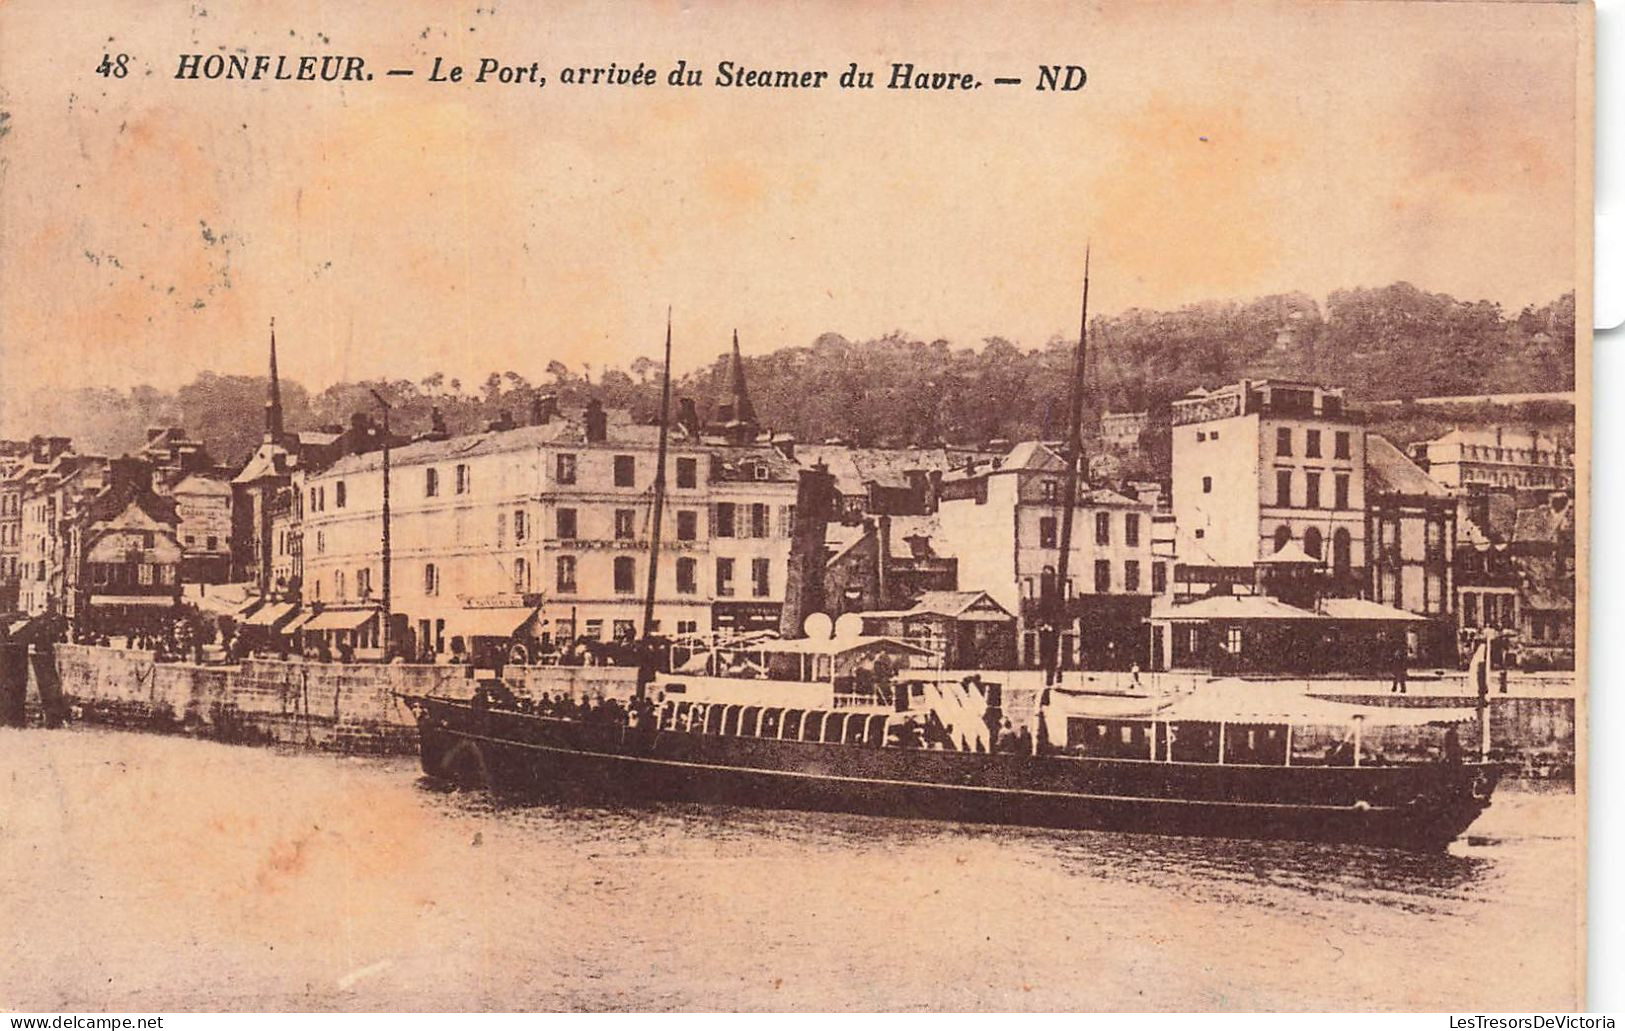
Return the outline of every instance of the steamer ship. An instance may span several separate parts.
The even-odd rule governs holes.
[[[1489,761],[1487,700],[1481,691],[1476,710],[1357,708],[1298,694],[1265,698],[1263,688],[1223,698],[1210,691],[1086,693],[1051,684],[1023,694],[999,671],[958,679],[925,669],[931,653],[908,642],[860,634],[860,624],[814,613],[801,639],[762,637],[699,649],[682,661],[657,662],[650,643],[631,704],[518,699],[494,680],[467,699],[403,694],[418,719],[422,769],[431,777],[527,798],[644,803],[678,801],[1069,829],[1102,829],[1199,836],[1307,840],[1425,850],[1441,850],[1465,831],[1489,803],[1502,769]],[[668,320],[644,639],[651,643],[670,400],[671,330]],[[1082,325],[1071,386],[1066,497],[1077,496],[1088,322],[1086,258]],[[1394,762],[1367,747],[1368,729],[1411,724],[1410,745],[1422,724],[1440,729],[1438,747]],[[1481,734],[1477,761],[1463,758],[1457,725],[1475,718]],[[1066,583],[1073,505],[1063,507],[1058,582]],[[1051,646],[1063,618],[1059,599],[1048,629]]]

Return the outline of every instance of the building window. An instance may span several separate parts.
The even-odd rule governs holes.
[[[630,593],[635,591],[635,559],[630,556],[619,556],[614,559],[613,568],[613,578],[614,590],[618,593]]]
[[[317,489],[313,486],[309,488],[309,509],[313,512],[320,511],[317,499]]]
[[[770,558],[754,558],[752,562],[752,574],[753,596],[759,598],[769,597],[770,591]]]
[[[676,582],[677,592],[681,594],[693,594],[697,592],[697,560],[691,557],[684,556],[677,559],[676,566]]]
[[[614,514],[614,534],[616,540],[632,540],[635,534],[635,511],[628,509],[615,509]]]
[[[1306,431],[1305,452],[1305,457],[1312,458],[1321,458],[1321,431],[1317,429],[1310,429]]]
[[[1287,427],[1277,428],[1276,443],[1276,455],[1281,456],[1289,456],[1293,454],[1291,429]]]
[[[715,505],[715,526],[712,535],[716,537],[731,538],[735,536],[735,504],[727,502],[720,502]]]
[[[1334,478],[1334,509],[1346,509],[1350,507],[1350,477],[1346,474],[1336,474]]]
[[[341,509],[346,507],[347,499],[347,489],[345,481],[337,481],[335,484],[335,507]]]
[[[1351,458],[1351,434],[1346,431],[1337,431],[1334,438],[1334,457],[1341,459]]]
[[[369,599],[372,593],[370,568],[357,569],[356,576],[356,582],[358,598],[364,601]]]
[[[470,468],[465,464],[458,464],[455,470],[455,492],[460,495],[469,493],[471,486]]]
[[[731,597],[734,592],[734,560],[730,558],[717,558],[716,563],[716,594],[720,597]]]
[[[528,593],[530,589],[530,572],[528,561],[522,557],[517,557],[513,563],[513,579],[514,591],[521,594]]]
[[[574,485],[577,481],[576,455],[572,454],[558,454],[556,460],[556,482],[563,485]]]
[[[1290,470],[1276,470],[1276,504],[1281,507],[1290,507],[1292,503],[1292,474]]]
[[[523,543],[527,538],[528,529],[527,524],[527,513],[522,509],[516,509],[513,514],[514,543]]]
[[[345,577],[342,570],[334,570],[334,589],[335,599],[341,603],[347,599]]]
[[[757,538],[765,538],[769,536],[769,506],[762,503],[752,503],[751,508],[751,536]]]
[[[1303,549],[1311,557],[1317,559],[1322,558],[1322,547],[1323,541],[1321,533],[1318,528],[1311,526],[1303,533]]]
[[[1320,486],[1321,474],[1317,472],[1307,472],[1306,477],[1306,491],[1305,506],[1309,508],[1320,508]]]
[[[213,551],[218,548],[218,537],[213,535],[206,537],[206,550]]]
[[[679,457],[676,462],[677,482],[678,488],[683,489],[695,488],[697,484],[697,459],[690,457]]]
[[[1138,593],[1140,589],[1140,563],[1136,560],[1127,560],[1125,564],[1124,583],[1124,591],[1131,593]]]
[[[439,488],[437,469],[431,467],[425,470],[425,497],[437,497]]]
[[[563,594],[576,591],[576,556],[559,556],[556,562],[556,589]]]
[[[1054,502],[1058,496],[1058,482],[1052,479],[1046,479],[1041,482],[1041,496],[1044,501],[1049,502]]]
[[[325,553],[325,531],[318,530],[316,534],[316,551],[318,555]]]
[[[1110,512],[1100,512],[1095,514],[1095,541],[1098,546],[1110,545]]]
[[[697,539],[697,513],[692,510],[679,510],[676,515],[676,533],[678,541],[693,541]]]
[[[556,512],[556,537],[560,539],[574,539],[577,535],[577,511],[572,508],[558,508]]]
[[[615,455],[613,461],[613,481],[615,487],[631,487],[635,485],[635,457],[628,455]]]
[[[142,585],[151,585],[154,581],[154,565],[147,563],[140,563],[137,567],[137,582]]]
[[[1345,528],[1340,527],[1333,533],[1332,542],[1333,569],[1340,576],[1345,576],[1350,572],[1352,553],[1352,540],[1350,532]]]
[[[1125,518],[1125,544],[1130,547],[1138,547],[1140,543],[1140,516],[1136,513],[1126,513]]]
[[[1159,595],[1165,592],[1167,587],[1167,564],[1162,562],[1157,562],[1152,565],[1152,592]]]
[[[1277,527],[1273,536],[1274,550],[1278,552],[1285,548],[1291,539],[1291,531],[1289,526],[1283,524]]]
[[[1213,481],[1211,476],[1202,476],[1202,493],[1212,493]]]
[[[1057,521],[1055,517],[1045,516],[1039,519],[1039,542],[1041,548],[1053,548],[1057,546]]]
[[[1226,629],[1223,647],[1226,652],[1233,656],[1239,656],[1243,648],[1243,631],[1241,627],[1231,626]]]
[[[1109,593],[1111,589],[1111,565],[1109,560],[1101,559],[1094,562],[1094,588],[1096,593]]]
[[[425,563],[423,571],[423,591],[426,596],[435,596],[439,595],[440,581],[438,567],[433,563]]]

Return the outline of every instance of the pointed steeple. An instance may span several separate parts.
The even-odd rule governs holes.
[[[272,316],[270,323],[269,373],[269,395],[266,403],[264,439],[266,443],[280,443],[284,436],[283,410],[280,391],[274,326],[276,322]]]
[[[749,398],[737,329],[733,333],[732,358],[731,362],[729,396],[731,401],[732,421],[743,430],[747,428],[753,437],[757,426],[753,405]]]

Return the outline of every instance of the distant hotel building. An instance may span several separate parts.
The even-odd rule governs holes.
[[[1572,449],[1564,445],[1559,435],[1532,430],[1495,427],[1474,429],[1457,428],[1436,439],[1412,445],[1411,456],[1437,482],[1454,491],[1482,488],[1569,489],[1574,486],[1574,467]]]

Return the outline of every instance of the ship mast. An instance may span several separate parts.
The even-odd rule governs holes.
[[[1068,435],[1064,452],[1066,471],[1062,496],[1063,503],[1056,582],[1051,593],[1048,624],[1055,637],[1054,647],[1049,650],[1046,683],[1057,682],[1064,638],[1062,631],[1070,621],[1068,603],[1071,549],[1075,508],[1077,504],[1082,456],[1082,430],[1083,402],[1087,365],[1087,349],[1090,248],[1086,246],[1079,339],[1074,356],[1070,389]]]
[[[653,504],[648,577],[644,604],[643,637],[649,654],[640,666],[638,693],[641,698],[653,668],[652,639],[654,635],[654,617],[666,480],[671,382],[672,338],[671,311],[668,307],[668,319],[666,332],[656,471],[653,489]]]

